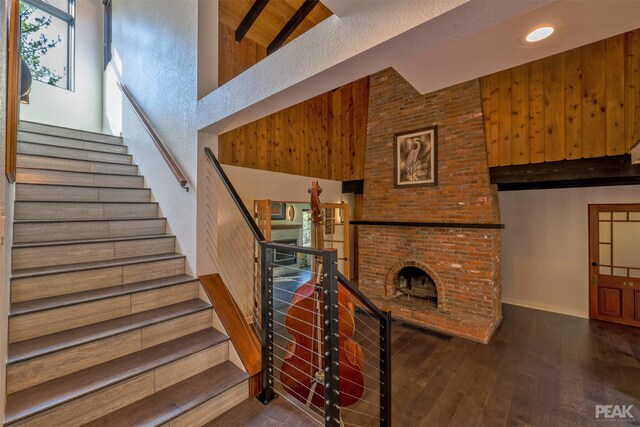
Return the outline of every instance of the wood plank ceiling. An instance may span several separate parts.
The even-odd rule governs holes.
[[[274,40],[305,2],[309,3],[309,0],[270,0],[240,42],[236,41],[235,32],[255,2],[251,0],[220,0],[219,5],[219,84],[222,85],[263,59],[267,56],[267,48]],[[328,17],[333,14],[319,1],[283,42],[282,47],[301,35]]]
[[[270,0],[247,33],[246,37],[265,47],[269,45],[306,0]],[[254,2],[253,0],[219,0],[219,18],[221,23],[235,31],[251,8]],[[298,37],[328,17],[333,14],[322,3],[318,3],[286,40],[285,44]]]

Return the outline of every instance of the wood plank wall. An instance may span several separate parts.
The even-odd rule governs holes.
[[[640,137],[640,29],[480,78],[489,166],[503,166],[624,154]]]
[[[219,58],[218,81],[221,86],[266,57],[266,48],[246,36],[241,42],[235,42],[235,30],[220,22],[219,25],[219,47],[218,54]]]
[[[238,166],[340,181],[364,179],[364,150],[366,137],[369,90],[369,76],[346,85],[335,91],[326,93],[221,135],[219,139],[219,149],[218,156],[221,163]]]

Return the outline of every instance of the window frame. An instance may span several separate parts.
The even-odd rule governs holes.
[[[58,88],[68,90],[74,92],[75,70],[75,6],[76,0],[67,0],[68,6],[68,12],[60,9],[52,5],[41,0],[19,0],[22,2],[42,11],[67,23],[67,38],[68,42],[67,53],[67,73],[66,77],[67,83],[66,88],[55,85],[50,85]]]

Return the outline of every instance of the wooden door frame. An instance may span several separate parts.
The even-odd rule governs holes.
[[[625,311],[630,309],[624,305],[625,299],[631,298],[633,300],[631,310],[637,310],[635,298],[636,292],[640,292],[640,278],[629,278],[625,282],[634,283],[634,286],[627,288],[621,286],[615,282],[622,281],[622,278],[610,279],[610,283],[604,283],[614,289],[621,289],[621,307],[622,319],[614,318],[599,314],[599,305],[600,278],[599,239],[594,239],[594,236],[599,236],[599,212],[640,212],[640,204],[628,203],[622,203],[620,204],[588,204],[588,215],[589,262],[588,266],[589,272],[588,288],[589,290],[589,318],[632,326],[640,326],[640,321],[634,313],[626,313],[633,316],[632,320],[625,319]],[[611,243],[613,246],[613,231],[611,237]],[[621,277],[612,275],[609,277]],[[615,268],[612,264],[611,268]]]

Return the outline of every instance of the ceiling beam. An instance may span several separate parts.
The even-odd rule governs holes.
[[[278,34],[267,48],[267,56],[279,49],[287,39],[296,29],[319,2],[319,0],[305,0],[301,7],[298,9],[292,17]]]
[[[251,7],[236,30],[235,33],[235,38],[236,42],[241,42],[244,37],[249,30],[260,14],[262,12],[269,2],[269,0],[256,0]]]
[[[560,161],[510,166],[494,167],[490,168],[490,179],[492,184],[497,184],[499,191],[542,189],[564,188],[640,184],[640,165],[632,165],[630,154],[623,155]]]

